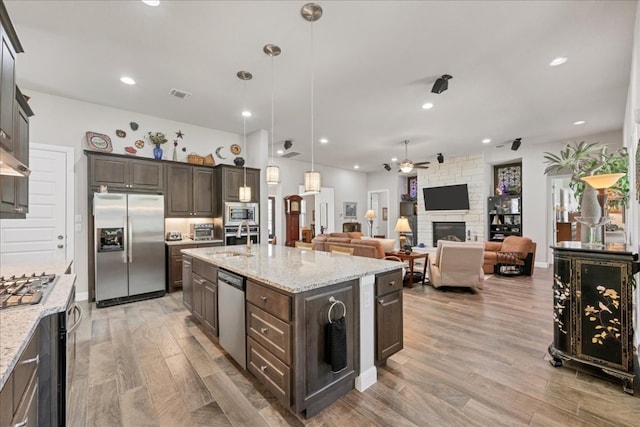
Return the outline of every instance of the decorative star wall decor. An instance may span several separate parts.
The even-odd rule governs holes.
[[[181,138],[182,139],[184,134],[183,134],[181,130],[177,131],[176,134],[177,138]]]

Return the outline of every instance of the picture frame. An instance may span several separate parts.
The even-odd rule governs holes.
[[[356,219],[357,217],[357,202],[344,202],[344,218],[347,219]]]
[[[382,210],[382,219],[383,221],[387,221],[388,219],[388,209],[387,207],[383,207]]]

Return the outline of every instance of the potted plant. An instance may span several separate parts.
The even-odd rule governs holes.
[[[153,150],[153,154],[155,159],[162,159],[163,151],[160,147],[160,145],[165,143],[168,141],[164,133],[160,132],[148,132],[147,138],[156,146]]]
[[[592,175],[615,173],[627,173],[628,167],[628,152],[626,148],[621,148],[610,154],[606,145],[599,143],[574,142],[568,144],[557,154],[545,152],[544,155],[546,166],[544,174],[556,174],[567,173],[571,174],[570,186],[579,205],[582,217],[599,217],[601,210],[597,198],[597,190],[585,183],[581,178]],[[607,190],[611,196],[607,206],[626,206],[629,198],[629,183],[628,178],[625,174],[615,185]]]

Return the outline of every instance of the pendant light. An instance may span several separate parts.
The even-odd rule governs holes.
[[[311,170],[306,172],[305,171],[304,182],[305,192],[310,193],[319,193],[321,189],[321,180],[320,173],[314,170],[314,54],[313,23],[321,17],[323,12],[321,7],[314,3],[307,3],[302,7],[301,12],[302,17],[311,23],[311,80]]]
[[[280,182],[279,171],[279,167],[274,164],[274,60],[273,62],[274,57],[280,55],[281,51],[279,46],[272,44],[266,44],[263,49],[264,52],[271,57],[271,89],[272,87],[271,96],[271,160],[266,169],[266,180],[268,185],[276,185]]]
[[[246,81],[252,79],[252,73],[245,71],[239,71],[236,76],[243,81],[243,110],[242,114],[243,118],[243,149],[246,154],[246,118],[251,115],[246,109]],[[239,188],[239,198],[240,202],[247,202],[251,201],[251,187],[248,187],[246,181],[246,164],[243,168],[244,174],[244,185]]]

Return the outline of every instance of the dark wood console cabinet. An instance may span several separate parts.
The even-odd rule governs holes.
[[[583,243],[577,242],[562,242],[553,247],[554,257],[553,307],[554,335],[553,343],[549,347],[549,353],[552,357],[552,364],[557,367],[562,366],[564,360],[572,360],[599,368],[604,372],[622,380],[624,391],[633,395],[634,367],[635,355],[633,345],[633,276],[638,270],[638,255],[632,253],[622,244],[609,244],[606,248],[594,249]]]

